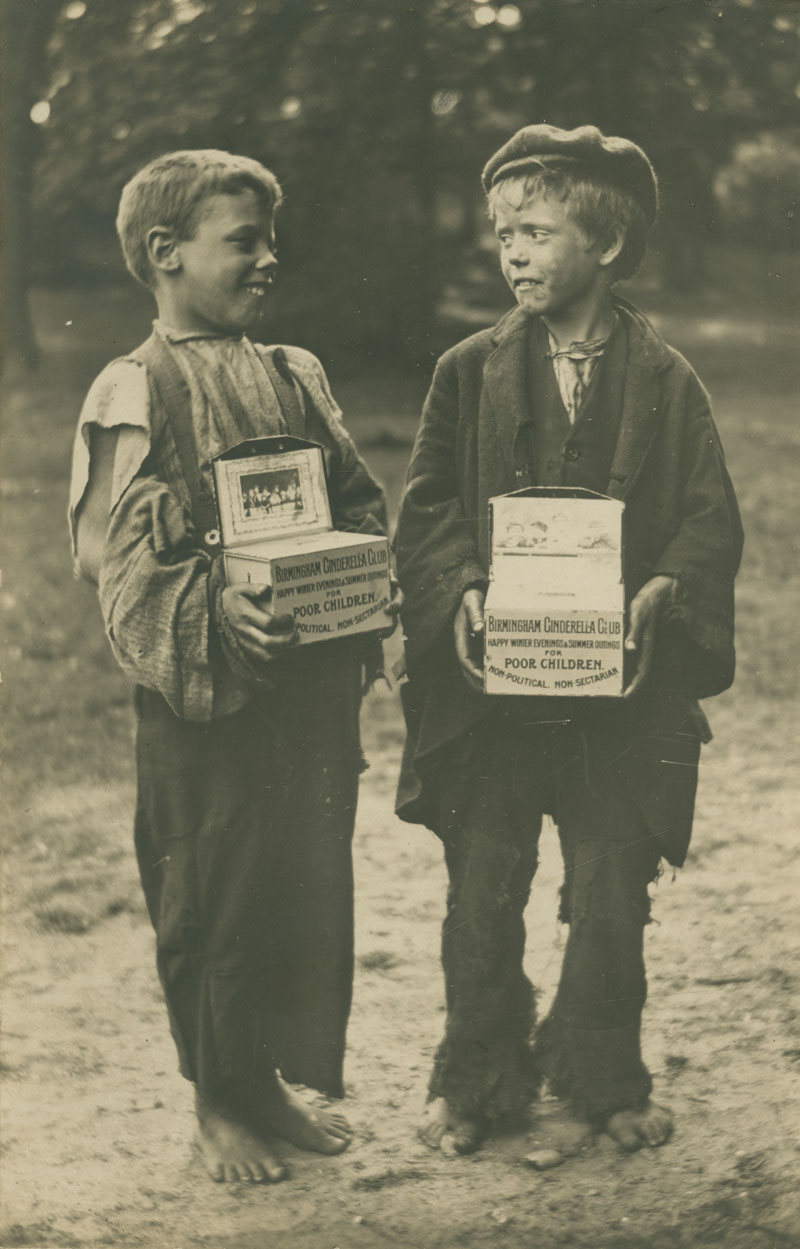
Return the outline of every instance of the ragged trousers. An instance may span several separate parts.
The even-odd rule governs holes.
[[[343,1095],[343,1062],[353,976],[353,883],[351,850],[361,758],[358,740],[358,671],[346,663],[335,669],[304,661],[309,681],[290,683],[284,696],[259,694],[239,713],[202,724],[177,719],[159,694],[140,688],[136,690],[138,789],[135,835],[140,874],[156,937],[158,969],[182,1071],[208,1099],[244,1109],[275,1081],[275,1072],[338,1098]]]
[[[648,883],[659,874],[660,850],[619,770],[613,766],[592,769],[593,738],[575,722],[525,725],[494,716],[480,728],[467,758],[442,769],[440,830],[449,877],[448,906],[441,939],[448,1019],[430,1082],[430,1097],[444,1097],[458,1114],[491,1120],[519,1113],[535,1095],[544,1079],[583,1116],[598,1117],[647,1101],[652,1081],[640,1055],[640,1025],[646,994],[642,933],[649,916]],[[560,917],[570,925],[559,983],[548,1017],[536,1028],[534,990],[522,968],[526,936],[523,916],[537,865],[537,849],[543,813],[556,817],[564,864]]]

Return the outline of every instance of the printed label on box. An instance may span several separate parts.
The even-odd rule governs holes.
[[[384,613],[390,600],[389,551],[387,538],[328,533],[328,541],[341,540],[322,549],[263,554],[248,550],[225,553],[226,574],[230,583],[245,581],[272,586],[271,608],[276,612],[293,612],[301,642],[326,639],[383,628],[389,623]]]
[[[623,689],[624,591],[622,579],[622,502],[587,490],[555,487],[526,489],[490,500],[491,544],[490,583],[485,604],[484,690],[490,694],[530,694],[576,696],[620,696]]]
[[[318,444],[287,435],[249,440],[215,458],[213,466],[227,583],[249,582],[271,588],[270,611],[293,613],[301,643],[378,630],[390,624],[384,611],[390,600],[390,558],[388,540],[382,536],[349,533],[333,530],[322,449]]]
[[[618,695],[622,692],[623,614],[621,610],[591,611],[566,610],[553,603],[547,608],[540,599],[533,612],[490,607],[485,613],[485,687],[487,693],[563,695]]]

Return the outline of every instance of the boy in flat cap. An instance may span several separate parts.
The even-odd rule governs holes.
[[[696,700],[725,690],[733,679],[733,583],[743,543],[738,511],[706,394],[690,366],[613,287],[639,266],[657,209],[656,176],[640,147],[587,126],[568,131],[537,124],[517,132],[485,165],[483,183],[500,250],[500,266],[518,305],[494,327],[469,337],[440,358],[425,406],[400,511],[397,544],[409,678],[403,692],[409,730],[398,797],[401,818],[427,824],[442,838],[450,882],[442,948],[447,1008],[446,1030],[435,1060],[421,1136],[431,1146],[468,1153],[497,1122],[529,1105],[545,1078],[560,1110],[538,1124],[538,1138],[564,1155],[606,1130],[624,1150],[663,1144],[672,1130],[671,1112],[650,1102],[652,1081],[640,1053],[640,1024],[646,993],[642,935],[662,857],[677,866],[684,862],[691,830],[700,744],[711,736]],[[480,649],[488,565],[488,499],[525,486],[584,487],[624,500],[627,686],[623,699],[485,696]],[[560,982],[548,1017],[535,1029],[535,991],[523,972],[525,908],[537,862],[537,842],[544,813],[557,823],[565,867],[560,916],[569,926]]]

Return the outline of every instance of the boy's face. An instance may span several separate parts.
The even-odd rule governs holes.
[[[554,196],[539,194],[517,209],[500,199],[496,201],[495,232],[500,244],[501,269],[520,307],[530,314],[557,317],[587,308],[606,287],[607,262],[599,245],[590,243],[581,229],[570,216],[567,205]]]
[[[176,241],[174,254],[178,264],[165,292],[169,302],[165,317],[174,328],[185,331],[239,333],[248,328],[260,314],[276,266],[274,222],[270,207],[249,187],[236,194],[217,194],[209,197],[201,207],[201,216],[192,238]]]

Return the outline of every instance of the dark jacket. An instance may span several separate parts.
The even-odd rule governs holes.
[[[403,620],[410,684],[403,694],[411,729],[397,809],[404,818],[419,819],[419,778],[408,771],[410,763],[425,774],[424,761],[486,715],[494,701],[469,690],[459,670],[452,639],[452,619],[466,587],[487,584],[489,559],[488,499],[535,482],[535,467],[530,462],[527,317],[515,308],[492,329],[479,332],[452,348],[440,359],[425,405],[400,510],[396,545],[399,578],[406,598]],[[656,664],[650,690],[637,715],[641,726],[662,719],[668,702],[681,722],[692,715],[691,700],[722,692],[734,679],[733,583],[741,555],[743,531],[706,392],[686,360],[666,344],[639,310],[620,298],[614,301],[628,339],[628,359],[619,432],[606,493],[625,502],[625,583],[628,602],[650,577],[663,572],[677,578],[677,591],[660,627]]]

